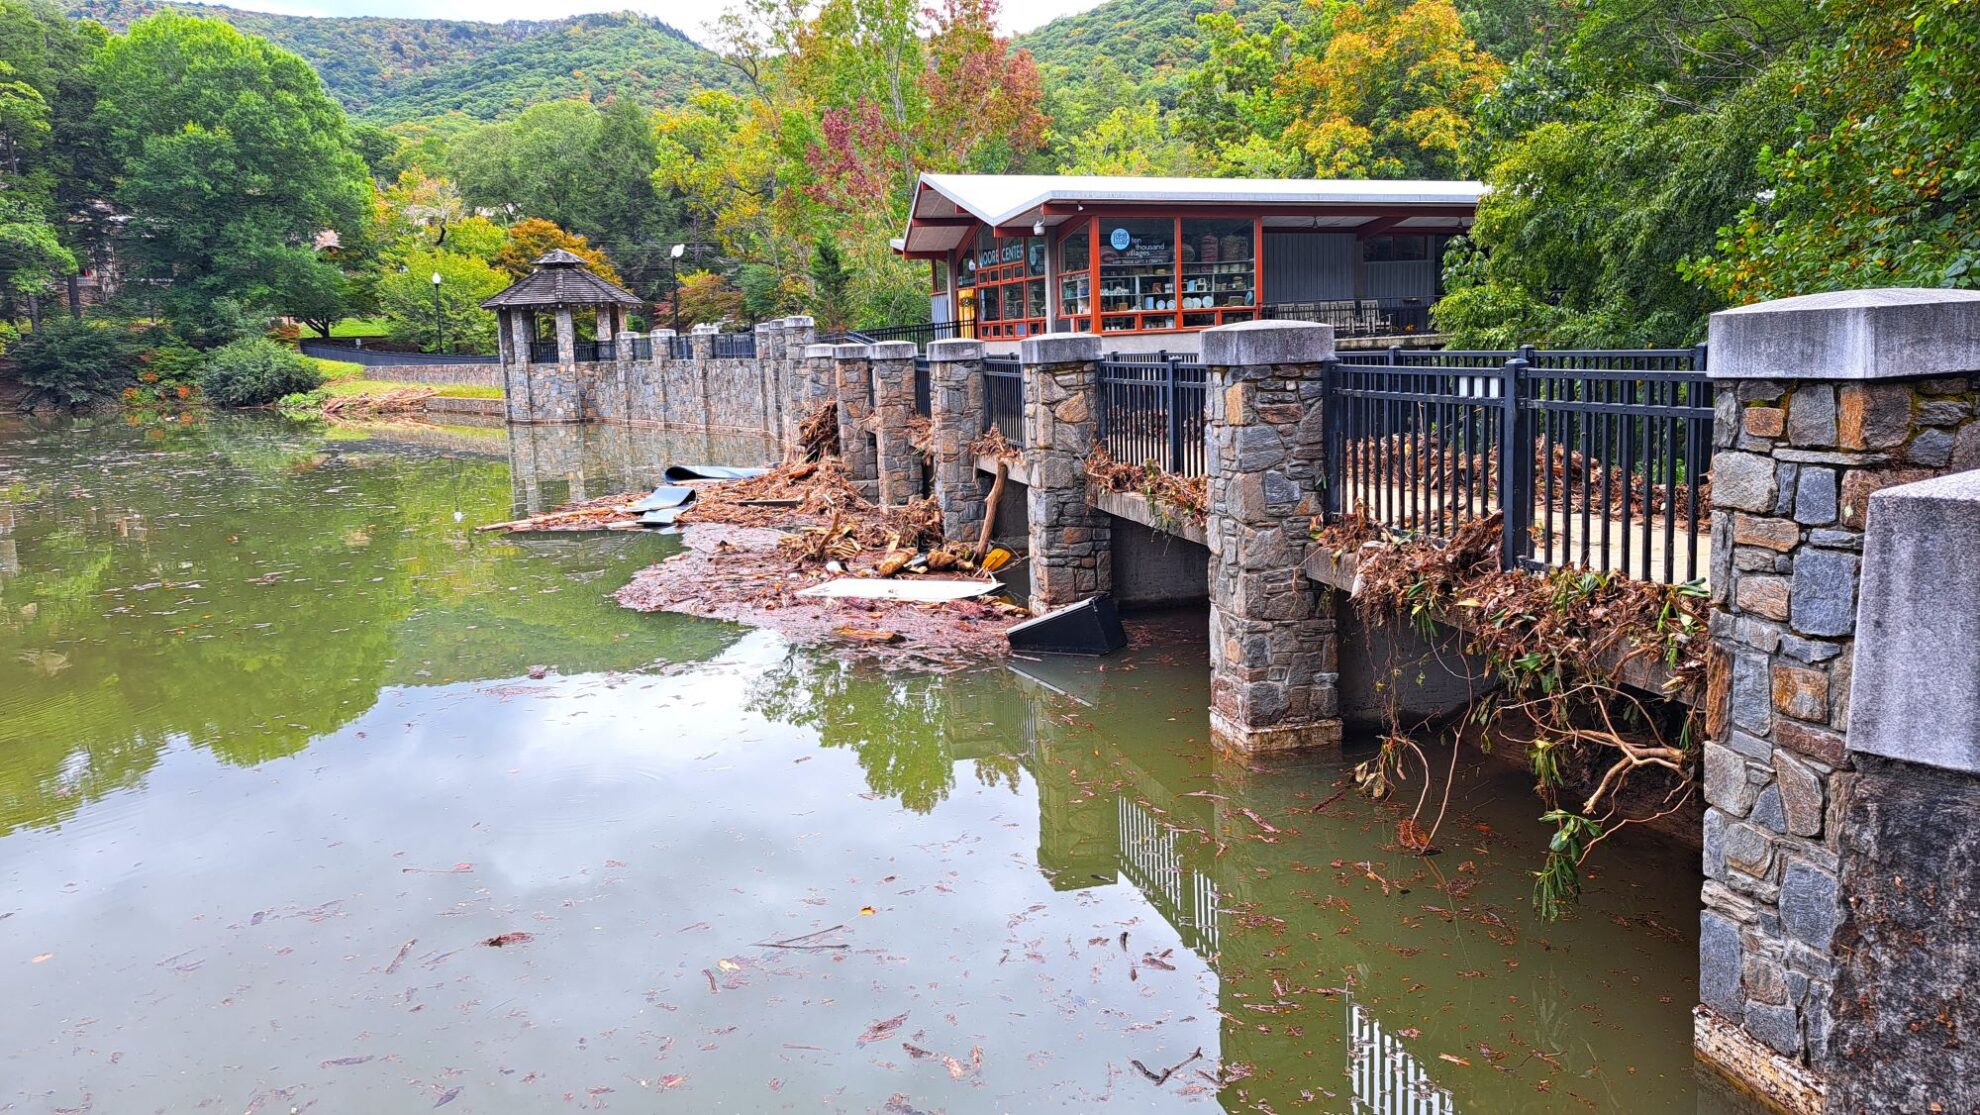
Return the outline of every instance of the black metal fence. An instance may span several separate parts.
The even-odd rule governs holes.
[[[315,358],[372,366],[456,365],[500,363],[499,357],[493,355],[473,354],[447,354],[392,351],[359,347],[345,342],[317,340],[300,340],[297,346],[303,355]]]
[[[831,333],[820,339],[822,343],[874,343],[892,341],[910,341],[923,353],[932,341],[968,336],[959,322],[949,321],[868,327]]]
[[[747,332],[730,332],[713,334],[713,355],[718,358],[750,358],[756,356],[756,337],[753,331]]]
[[[1205,415],[1206,370],[1192,357],[1160,353],[1156,354],[1116,354],[1101,362],[1099,436],[1111,459],[1133,465],[1152,463],[1169,472],[1196,477],[1206,474]]]
[[[557,340],[538,340],[530,342],[529,357],[530,362],[536,364],[556,364],[559,360],[559,352]]]
[[[1306,321],[1332,325],[1336,337],[1369,337],[1422,335],[1434,332],[1430,316],[1431,299],[1395,298],[1280,302],[1265,304],[1262,314],[1265,319]]]
[[[677,334],[668,338],[668,347],[667,354],[669,358],[680,360],[692,359],[694,354],[691,335]]]
[[[930,365],[927,356],[918,356],[915,361],[913,388],[915,413],[928,418],[932,412],[932,386]]]
[[[607,362],[615,359],[615,341],[608,341],[579,339],[574,342],[574,359],[578,362]]]
[[[632,359],[643,362],[653,360],[654,354],[652,339],[650,335],[640,334],[634,337],[632,343]]]
[[[983,362],[985,379],[984,392],[984,433],[994,428],[1000,432],[1010,445],[1022,447],[1025,443],[1023,415],[1024,407],[1024,390],[1022,366],[1016,357],[987,357]]]
[[[1467,521],[1503,511],[1505,568],[1574,565],[1670,584],[1696,580],[1706,572],[1713,387],[1705,373],[1703,349],[1596,351],[1526,349],[1496,352],[1389,353],[1380,358],[1338,362],[1328,369],[1329,509],[1334,516],[1360,513],[1392,529],[1448,537]]]

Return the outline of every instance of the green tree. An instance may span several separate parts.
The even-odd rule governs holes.
[[[1066,174],[1188,176],[1201,170],[1195,151],[1177,132],[1173,122],[1153,101],[1141,105],[1119,107],[1084,133],[1070,138],[1063,146],[1060,170]]]
[[[209,336],[232,326],[213,310],[222,301],[276,309],[312,269],[334,267],[315,256],[314,239],[324,229],[355,228],[362,217],[368,181],[363,162],[353,149],[343,113],[304,61],[215,20],[198,19],[168,11],[140,20],[101,52],[97,119],[120,168],[114,198],[131,214],[131,234],[124,240],[124,256],[137,277],[157,281],[156,298],[168,317]]]
[[[1980,12],[1962,0],[1830,0],[1819,7],[1827,22],[1844,29],[1837,42],[1813,54],[1795,76],[1803,95],[1791,126],[1763,139],[1760,190],[1690,272],[1731,302],[1873,285],[1980,286],[1980,70]]]
[[[842,331],[848,323],[850,275],[836,245],[828,236],[815,243],[809,270],[813,293],[812,310],[822,331]]]
[[[510,285],[511,277],[480,258],[430,247],[404,253],[399,267],[382,274],[377,285],[377,302],[393,339],[416,343],[428,351],[439,351],[443,337],[447,351],[494,353],[496,342],[495,315],[481,308],[481,303]],[[431,276],[439,274],[436,322],[436,289]]]

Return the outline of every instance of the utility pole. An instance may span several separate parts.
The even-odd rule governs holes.
[[[677,243],[670,249],[670,302],[672,310],[672,328],[678,336],[680,323],[679,292],[680,288],[677,272],[677,264],[685,250],[685,244]]]

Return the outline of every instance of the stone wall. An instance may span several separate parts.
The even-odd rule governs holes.
[[[530,424],[561,424],[587,421],[638,424],[762,435],[777,445],[789,445],[795,438],[793,415],[816,395],[802,355],[814,336],[812,319],[803,316],[757,327],[758,358],[714,358],[710,334],[695,336],[695,357],[675,358],[670,355],[671,329],[650,334],[651,359],[635,359],[639,334],[621,333],[615,338],[615,360],[564,364],[534,364],[526,361],[527,342],[506,345],[511,361],[495,370],[505,388],[510,422]],[[793,403],[792,393],[804,396]]]
[[[1820,1111],[1833,1059],[1845,890],[1838,878],[1850,821],[1841,814],[1857,775],[1850,748],[1851,695],[1866,514],[1873,492],[1980,463],[1976,381],[1956,368],[1980,369],[1980,303],[1949,292],[1857,292],[1770,303],[1714,316],[1711,369],[1719,389],[1713,469],[1712,640],[1723,672],[1704,750],[1705,814],[1698,1049],[1792,1112]],[[1951,361],[1935,360],[1916,332],[1922,328],[1935,339],[1962,329],[1974,351]],[[1935,305],[1953,305],[1962,321],[1927,312]]]

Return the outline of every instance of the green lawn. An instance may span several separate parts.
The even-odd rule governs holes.
[[[383,318],[348,318],[334,324],[331,331],[331,337],[383,336],[389,331]],[[305,334],[309,337],[315,337],[315,331],[306,329]]]
[[[347,362],[312,359],[325,377],[324,390],[333,396],[345,396],[382,393],[398,389],[417,387],[432,387],[440,397],[458,398],[500,399],[504,395],[499,387],[467,385],[434,385],[370,378],[364,373],[384,370]]]

